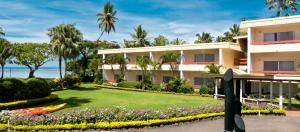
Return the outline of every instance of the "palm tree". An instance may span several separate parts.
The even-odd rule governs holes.
[[[2,74],[1,73],[1,78],[5,77],[4,76],[4,67],[6,63],[7,59],[9,59],[13,54],[13,49],[11,43],[10,45],[8,41],[4,39],[0,39],[0,62]]]
[[[151,83],[152,83],[152,79],[154,71],[156,71],[159,67],[159,63],[158,63],[154,61],[148,56],[137,56],[136,59],[136,64],[141,68],[142,74],[142,87],[143,89],[147,88],[148,84]]]
[[[130,37],[132,37],[134,41],[136,46],[139,47],[143,47],[150,46],[150,43],[147,39],[147,31],[143,29],[141,25],[138,26],[134,29],[135,33],[130,35],[132,36]]]
[[[60,25],[53,27],[48,30],[48,35],[50,38],[50,43],[52,48],[54,52],[58,57],[59,61],[59,64],[60,78],[62,78],[62,73],[61,68],[62,58],[64,58],[66,62],[68,58],[67,56],[69,55],[73,55],[75,46],[75,43],[79,42],[83,39],[82,34],[78,29],[76,29],[75,25],[71,24],[60,24]]]
[[[108,35],[111,31],[115,31],[115,24],[117,20],[117,18],[115,16],[117,12],[118,11],[114,10],[114,6],[109,2],[108,2],[104,5],[103,12],[99,13],[96,14],[97,18],[98,16],[99,27],[102,31],[102,32],[99,38],[97,39],[99,40],[105,31]]]
[[[270,10],[275,9],[277,10],[276,15],[279,17],[284,16],[282,15],[284,11],[290,11],[293,15],[294,14],[297,12],[297,6],[299,5],[299,1],[297,0],[266,0],[266,4],[268,5],[269,9]],[[287,12],[286,13],[285,15],[287,16],[291,15]]]
[[[154,38],[154,44],[152,45],[157,46],[164,46],[168,44],[169,42],[168,40],[165,36],[161,35],[157,36],[159,37]]]
[[[5,34],[2,28],[0,26],[0,38],[3,38],[1,37],[6,35]]]
[[[216,74],[220,74],[220,69],[223,67],[220,65],[210,64],[212,65],[207,65],[206,68],[208,68],[209,72],[209,73]]]
[[[171,44],[176,45],[181,45],[187,42],[182,39],[177,38],[175,39],[172,41],[171,40]]]
[[[200,43],[208,43],[212,42],[213,38],[210,33],[204,32],[202,32],[201,36],[200,34],[196,34],[197,38],[198,39],[194,42],[195,44]]]
[[[162,65],[163,64],[169,64],[173,75],[174,77],[179,75],[176,74],[176,69],[177,71],[178,67],[180,60],[180,54],[178,53],[169,52],[171,53],[167,53],[163,54],[160,58],[161,62],[160,64]]]
[[[118,79],[124,79],[125,75],[125,73],[127,69],[126,64],[127,66],[127,61],[122,54],[110,54],[112,55],[107,55],[105,59],[105,62],[103,63],[108,64],[111,66],[111,70],[112,74],[115,74],[115,69],[114,71],[113,65],[117,64],[119,65],[120,73],[120,78]]]

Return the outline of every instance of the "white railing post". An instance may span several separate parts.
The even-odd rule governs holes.
[[[272,105],[273,101],[273,83],[274,82],[270,81],[270,102]]]
[[[259,84],[259,99],[261,99],[262,93],[262,81],[260,79]]]
[[[218,79],[215,79],[215,94],[214,99],[217,99],[218,97]]]
[[[251,50],[252,36],[252,29],[249,27],[247,30],[248,37],[247,44],[247,73],[250,74],[251,70]]]
[[[280,82],[279,91],[279,108],[282,109],[283,107],[283,103],[282,90],[283,84],[284,83]]]
[[[180,52],[180,64],[179,68],[180,72],[180,78],[183,79],[184,79],[184,77],[183,70],[182,70],[184,58],[184,53],[182,49]]]

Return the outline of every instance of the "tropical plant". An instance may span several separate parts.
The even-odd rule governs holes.
[[[168,53],[163,54],[160,58],[160,65],[165,64],[169,64],[170,66],[170,68],[174,77],[178,76],[177,72],[176,72],[178,68],[180,60],[180,55],[181,54],[177,53],[170,52]]]
[[[126,48],[131,47],[143,47],[150,46],[150,43],[147,38],[147,34],[148,34],[146,30],[143,29],[141,25],[137,26],[134,30],[135,31],[132,35],[131,33],[131,37],[134,39],[131,41],[124,40],[124,43]]]
[[[114,10],[114,6],[109,2],[108,2],[104,5],[103,12],[99,13],[96,14],[97,18],[98,16],[99,27],[102,31],[100,37],[97,39],[99,40],[105,31],[108,35],[111,31],[115,31],[115,24],[117,20],[117,16],[116,18],[115,16],[117,12],[118,11]]]
[[[223,67],[221,65],[211,64],[212,65],[207,65],[206,68],[208,68],[210,74],[211,73],[216,74],[220,74],[220,69]]]
[[[213,38],[210,33],[204,32],[201,33],[203,34],[196,34],[197,38],[197,40],[195,40],[194,44],[195,42],[195,44],[200,43],[209,43],[213,41]]]
[[[111,71],[114,76],[115,74],[115,68],[114,70],[113,65],[118,64],[119,66],[120,71],[120,75],[117,81],[119,82],[120,81],[124,80],[126,69],[127,71],[126,64],[127,66],[127,61],[122,54],[109,54],[111,55],[107,55],[105,58],[105,62],[103,63],[111,65]]]
[[[295,14],[297,11],[297,6],[299,5],[299,1],[297,0],[266,0],[266,3],[269,9],[269,10],[276,9],[277,11],[276,10],[276,15],[279,17],[283,16],[283,13],[286,13],[285,16],[290,16],[288,15]]]
[[[168,44],[169,42],[168,40],[165,36],[161,35],[157,36],[159,37],[154,38],[154,44],[152,45],[157,46],[164,46]]]
[[[60,25],[53,27],[48,30],[48,35],[50,38],[50,42],[52,49],[54,52],[58,57],[59,64],[60,78],[62,78],[62,73],[61,69],[62,65],[61,66],[62,60],[63,57],[65,59],[65,63],[67,63],[67,59],[71,57],[72,58],[76,56],[77,55],[76,50],[77,50],[75,44],[76,43],[81,41],[83,37],[81,32],[77,29],[76,29],[75,25],[71,24],[60,24]]]
[[[171,44],[176,45],[181,45],[186,43],[187,42],[182,39],[177,38],[175,39],[172,41],[171,40]]]
[[[5,77],[4,76],[4,67],[7,61],[13,54],[13,50],[12,46],[7,40],[0,38],[0,56],[1,72],[2,70],[1,74],[1,78]]]
[[[95,42],[85,40],[85,41],[80,42],[77,44],[77,48],[80,54],[81,59],[80,62],[81,62],[80,67],[81,75],[79,76],[85,76],[86,70],[89,64],[88,63],[89,59],[90,59],[97,55],[97,51],[99,47],[100,49],[100,45],[93,43]]]
[[[247,33],[243,31],[241,31],[240,27],[236,24],[233,25],[233,26],[229,28],[229,31],[228,31],[223,34],[225,36],[219,36],[216,38],[216,42],[232,42],[234,37],[236,37],[242,35],[246,35]]]
[[[2,28],[0,26],[0,38],[3,38],[1,37],[6,35],[5,34]]]
[[[142,79],[141,88],[144,89],[148,89],[152,87],[152,78],[151,78],[153,75],[154,71],[156,71],[159,67],[160,66],[158,62],[153,61],[149,56],[137,56],[136,58],[136,62],[139,67],[141,68],[142,74]]]
[[[187,82],[187,80],[182,79],[178,77],[175,77],[174,79],[170,81],[166,87],[167,87],[167,91],[169,91],[181,93],[190,93],[194,92],[194,90],[192,86]]]
[[[14,63],[19,65],[23,65],[29,68],[30,70],[29,75],[28,77],[33,79],[35,71],[37,70],[44,64],[53,58],[53,54],[52,52],[49,44],[45,44],[27,43],[24,43],[20,44],[14,44],[13,47],[15,52],[13,61]]]

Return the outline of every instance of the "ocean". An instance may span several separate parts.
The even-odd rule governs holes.
[[[21,78],[27,78],[29,74],[29,69],[26,67],[5,67],[4,70],[4,77],[8,77]],[[57,67],[41,67],[34,73],[35,77],[48,78],[59,78],[59,68]],[[64,73],[64,69],[62,66],[62,73]],[[1,74],[1,69],[0,72]]]

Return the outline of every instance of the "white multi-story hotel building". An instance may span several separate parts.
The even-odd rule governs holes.
[[[298,71],[300,67],[300,16],[290,16],[288,17],[284,17],[245,21],[241,22],[240,27],[243,31],[247,32],[247,36],[239,36],[234,38],[235,42],[210,43],[194,44],[174,45],[150,47],[113,49],[101,50],[98,53],[104,56],[110,54],[124,54],[124,57],[128,58],[127,72],[125,78],[129,81],[139,81],[141,78],[141,70],[135,63],[136,57],[140,55],[147,56],[158,61],[161,55],[168,52],[175,52],[180,54],[181,56],[178,72],[181,78],[188,80],[197,90],[199,85],[204,82],[207,77],[207,70],[206,66],[212,63],[223,66],[222,74],[227,68],[232,68],[236,74],[252,76],[273,76],[271,81],[269,80],[252,81],[249,79],[251,82],[251,92],[264,93],[278,93],[282,95],[282,87],[292,86],[292,93],[295,93],[299,91],[293,81],[300,80],[300,72]],[[169,65],[162,65],[162,69],[154,73],[154,83],[159,83],[168,82],[172,76]],[[115,82],[115,75],[112,74],[110,65],[102,65],[104,78],[110,82]],[[118,65],[113,65],[114,69],[118,69]],[[283,94],[287,93],[287,89],[283,89]],[[118,75],[118,71],[114,72]]]

